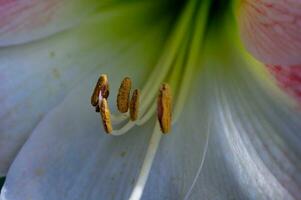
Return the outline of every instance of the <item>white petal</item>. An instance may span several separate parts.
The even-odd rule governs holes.
[[[0,3],[0,46],[5,46],[23,43],[42,38],[71,27],[78,23],[78,22],[92,13],[103,4],[108,1],[100,2],[92,0],[88,3],[83,0],[42,0],[44,1],[36,0],[30,0],[16,1],[8,0]]]
[[[143,196],[143,200],[162,199],[224,199],[289,199],[298,198],[301,183],[300,168],[301,161],[298,156],[301,152],[299,132],[301,125],[301,112],[288,104],[265,82],[261,82],[248,67],[255,67],[243,58],[243,54],[236,54],[235,50],[230,49],[228,55],[231,61],[227,63],[223,60],[216,57],[220,52],[215,53],[212,57],[204,57],[204,70],[197,83],[197,88],[191,91],[187,105],[172,133],[163,139],[157,155]],[[187,193],[192,184],[195,176],[198,180],[189,197]],[[209,143],[207,152],[203,158],[207,137],[209,136]],[[198,172],[200,166],[200,176],[197,178]],[[264,68],[264,64],[259,67]]]
[[[101,70],[92,76],[71,92],[60,105],[42,120],[22,149],[9,171],[1,196],[5,200],[11,199],[15,200],[27,198],[38,199],[63,199],[67,200],[84,199],[124,199],[130,193],[143,158],[147,143],[153,125],[153,121],[143,127],[136,128],[125,136],[117,137],[109,136],[103,131],[99,116],[90,105],[90,95],[99,73],[107,73],[110,80],[110,97],[111,107],[115,106],[114,96],[121,81],[124,76],[134,77],[133,84],[138,87],[148,74],[148,69],[154,65],[163,43],[162,38],[167,27],[165,24],[155,31],[145,38],[144,42],[139,44],[128,53],[122,54]],[[157,45],[153,44],[155,40]]]
[[[161,27],[165,24],[159,23],[153,30],[147,23],[143,26],[143,19],[139,20],[132,20],[142,13],[145,15],[150,15],[149,8],[141,9],[143,5],[122,7],[106,11],[80,27],[61,34],[49,39],[26,45],[0,49],[0,69],[1,73],[0,78],[0,103],[1,107],[0,114],[0,174],[4,175],[7,171],[9,165],[16,154],[33,129],[49,110],[60,102],[65,96],[68,91],[91,73],[98,73],[96,69],[103,66],[113,66],[112,60],[129,54],[124,53],[140,44],[140,40],[150,40],[153,35],[158,33],[158,41],[162,38],[165,32]],[[151,46],[147,42],[146,47]],[[162,35],[158,32],[162,30]],[[106,27],[104,31],[102,27]]]
[[[250,63],[241,61],[229,63],[226,70],[214,57],[215,61],[211,61],[207,62],[209,72],[212,95],[211,97],[212,111],[215,120],[213,125],[207,158],[201,175],[198,180],[198,183],[191,198],[193,199],[199,196],[209,199],[289,199],[298,198],[301,184],[300,167],[301,162],[298,156],[301,153],[299,131],[301,127],[301,112],[297,110],[289,105],[273,92],[266,85],[262,85],[247,67]]]

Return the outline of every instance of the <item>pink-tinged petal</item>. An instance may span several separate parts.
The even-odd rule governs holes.
[[[14,44],[23,43],[33,40],[39,39],[57,32],[64,30],[73,26],[90,13],[94,11],[100,3],[93,0],[88,3],[82,0],[11,0],[0,0],[0,46],[5,46]]]
[[[301,63],[301,0],[243,0],[240,4],[238,18],[242,38],[248,50],[258,59],[264,63],[282,65],[295,65]]]
[[[286,92],[290,95],[294,97],[300,104],[301,106],[301,65],[282,66],[278,65],[267,65],[268,68],[274,76],[279,86],[280,87]]]

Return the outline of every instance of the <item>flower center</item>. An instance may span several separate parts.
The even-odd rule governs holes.
[[[156,111],[156,106],[158,111],[158,120],[154,128],[144,160],[138,177],[129,200],[136,200],[141,198],[154,158],[160,142],[161,137],[160,128],[163,133],[170,131],[170,125],[176,122],[185,105],[186,98],[190,89],[191,82],[199,64],[201,52],[210,4],[208,0],[200,2],[197,0],[190,0],[187,4],[175,26],[159,60],[156,66],[150,75],[146,83],[142,88],[141,93],[137,90],[129,103],[129,97],[131,86],[129,79],[123,81],[120,88],[117,99],[117,106],[121,114],[115,115],[111,115],[112,123],[117,124],[123,123],[120,129],[113,130],[106,124],[111,122],[107,120],[108,112],[106,99],[100,106],[100,110],[105,128],[109,132],[114,136],[125,134],[129,130],[136,125],[140,126],[147,122],[152,117]],[[109,86],[103,86],[98,89],[100,94],[98,101],[102,102],[104,98],[103,94]],[[175,103],[173,109],[171,109],[171,92],[175,98]],[[127,113],[128,107],[130,107],[130,114]],[[171,111],[173,111],[173,116],[171,121]],[[139,117],[136,116],[139,112]],[[159,96],[157,95],[159,89]],[[162,84],[164,82],[167,84]]]

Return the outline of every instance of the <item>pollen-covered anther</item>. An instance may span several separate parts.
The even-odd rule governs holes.
[[[167,83],[163,83],[160,88],[158,97],[157,102],[157,115],[160,126],[162,133],[166,133],[170,132],[171,128],[172,114],[172,97],[171,90],[168,84]]]
[[[101,74],[98,80],[91,97],[91,103],[93,106],[97,106],[99,102],[99,96],[101,93],[102,98],[108,98],[109,94],[109,87],[107,75],[103,74]]]
[[[112,131],[112,126],[110,112],[107,101],[105,98],[102,98],[100,101],[99,105],[100,109],[100,112],[104,128],[106,132],[107,133],[111,133]]]
[[[129,77],[125,77],[127,78],[124,78],[121,84],[118,92],[117,101],[117,106],[118,110],[122,113],[126,113],[127,112],[129,107],[131,86],[132,84],[131,79]]]
[[[130,120],[133,121],[137,120],[139,111],[139,107],[140,95],[140,91],[137,89],[136,88],[133,92],[132,97],[130,103]]]

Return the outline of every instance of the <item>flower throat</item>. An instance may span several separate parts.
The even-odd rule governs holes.
[[[120,113],[117,115],[112,115],[108,107],[107,99],[109,92],[109,85],[106,75],[102,75],[98,81],[91,98],[92,105],[100,112],[103,124],[106,132],[112,135],[121,135],[127,132],[136,125],[141,126],[153,116],[157,109],[157,122],[154,127],[138,177],[128,200],[138,200],[141,198],[162,136],[161,132],[166,133],[171,132],[171,127],[177,120],[185,107],[185,102],[189,94],[191,83],[200,63],[200,57],[207,25],[210,6],[210,0],[199,1],[197,0],[189,0],[176,23],[163,49],[163,52],[148,79],[141,90],[135,89],[131,97],[131,79],[127,77],[122,81],[117,97],[117,107]],[[123,123],[121,129],[113,129],[111,125]],[[191,190],[190,189],[185,196],[186,200]]]

